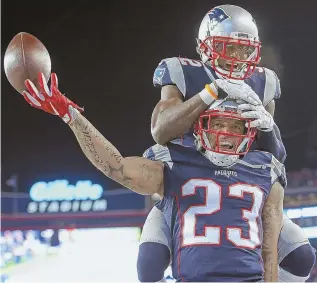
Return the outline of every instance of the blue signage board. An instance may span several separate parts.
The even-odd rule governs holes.
[[[85,227],[129,226],[142,226],[148,211],[149,197],[137,194],[125,188],[114,190],[104,191],[102,187],[89,181],[80,181],[73,185],[69,184],[67,180],[57,180],[52,182],[36,182],[30,189],[29,194],[19,194],[3,193],[1,199],[2,229],[11,229],[20,227],[20,229],[29,229],[26,227],[51,227],[55,225],[73,225]]]

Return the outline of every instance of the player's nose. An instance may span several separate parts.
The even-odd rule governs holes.
[[[221,130],[221,132],[222,132],[226,133],[230,131],[229,126],[223,126]]]
[[[231,58],[235,59],[239,59],[237,60],[242,59],[241,57],[241,53],[240,55],[239,51],[234,51],[233,53],[232,51]]]
[[[229,51],[230,55],[229,55],[231,58],[240,60],[244,58],[244,53],[243,51],[238,49],[239,48],[236,48],[232,49]]]

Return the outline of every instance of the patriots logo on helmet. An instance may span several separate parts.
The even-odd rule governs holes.
[[[220,8],[215,8],[211,10],[207,13],[207,14],[209,18],[211,26],[210,25],[210,29],[212,29],[218,24],[231,17],[222,9]]]

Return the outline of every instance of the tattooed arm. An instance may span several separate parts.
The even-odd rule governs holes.
[[[283,216],[283,208],[284,190],[282,186],[279,182],[275,182],[272,187],[269,195],[264,205],[262,212],[263,234],[262,252],[264,267],[264,282],[278,282],[278,250],[277,248],[278,240],[282,226]]]
[[[134,157],[124,158],[112,144],[100,134],[98,130],[83,116],[80,113],[83,109],[63,95],[58,88],[58,79],[55,73],[51,73],[51,88],[49,89],[45,75],[40,73],[38,78],[40,89],[39,91],[29,79],[24,82],[27,90],[22,93],[25,100],[33,107],[53,115],[56,115],[63,119],[70,127],[74,133],[85,155],[92,163],[97,168],[110,178],[138,193],[143,194],[152,194],[156,193],[163,196],[163,172],[164,164],[158,161],[152,161],[142,157]]]
[[[96,168],[103,172],[107,176],[126,187],[140,194],[151,194],[158,193],[161,197],[163,194],[163,163],[155,161],[152,161],[142,157],[123,157],[117,149],[82,115],[78,113],[70,126],[76,137],[81,148],[86,156]]]

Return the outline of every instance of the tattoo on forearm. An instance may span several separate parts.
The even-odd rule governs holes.
[[[71,126],[83,151],[93,164],[109,177],[119,181],[127,186],[131,180],[131,179],[125,176],[124,175],[124,165],[120,164],[123,158],[113,147],[110,142],[105,139],[86,119],[76,119]],[[107,151],[110,156],[113,157],[114,162],[118,164],[118,166],[112,165],[108,162],[103,161],[98,152],[96,148],[95,139],[99,140],[103,145],[103,149]]]
[[[80,146],[88,159],[100,170],[108,177],[135,191],[143,193],[150,193],[152,189],[156,192],[160,187],[160,182],[158,177],[163,171],[158,168],[149,166],[146,162],[138,161],[134,162],[133,158],[140,159],[140,157],[132,157],[126,158],[130,165],[126,163],[121,155],[111,143],[98,132],[91,124],[91,123],[82,116],[77,118],[70,126],[75,134]],[[131,174],[131,161],[135,166]],[[130,169],[125,170],[125,166],[129,166]],[[154,184],[149,187],[149,183]]]

